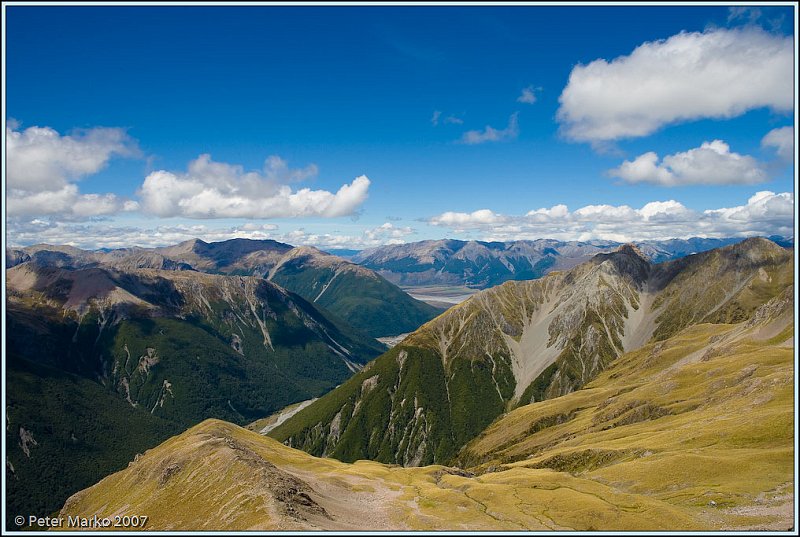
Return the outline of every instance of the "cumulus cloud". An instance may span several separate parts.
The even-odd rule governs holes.
[[[345,248],[352,249],[360,249],[389,244],[404,244],[407,236],[415,234],[417,230],[404,226],[396,226],[389,222],[373,228],[369,228],[357,233],[350,234],[330,233],[319,233],[309,232],[302,228],[293,230],[277,237],[276,239],[289,244],[312,246],[323,249]]]
[[[700,147],[666,156],[660,162],[657,154],[653,152],[644,153],[632,161],[625,161],[618,167],[608,171],[609,175],[620,178],[629,183],[650,183],[665,186],[677,186],[703,184],[754,184],[768,180],[768,175],[761,164],[753,157],[731,152],[728,144],[720,140],[715,140],[710,142],[704,142]]]
[[[793,44],[791,36],[785,37],[768,33],[757,27],[749,26],[735,29],[715,29],[704,32],[683,32],[667,39],[642,44],[629,55],[609,61],[602,59],[574,67],[559,99],[560,105],[557,116],[563,134],[574,141],[605,142],[648,135],[665,125],[703,118],[732,118],[753,109],[765,107],[781,112],[791,112],[793,104]]]
[[[520,96],[517,98],[517,102],[528,104],[533,104],[536,102],[535,89],[532,85],[522,89]]]
[[[302,170],[289,170],[284,161],[274,156],[267,159],[263,172],[245,172],[241,166],[212,161],[210,155],[203,154],[189,164],[187,173],[175,173],[163,170],[155,171],[147,176],[138,192],[143,211],[161,217],[181,216],[191,218],[222,218],[335,217],[353,214],[367,197],[370,181],[365,175],[357,177],[349,184],[342,185],[336,193],[305,188],[294,191],[281,181],[297,181],[316,174],[316,166],[312,165]]]
[[[20,131],[19,122],[9,121],[6,129],[7,153],[7,215],[12,216],[34,216],[59,215],[65,218],[77,219],[112,214],[137,208],[134,201],[121,199],[114,194],[81,194],[76,183],[85,177],[101,171],[113,157],[138,157],[141,153],[136,143],[122,128],[97,128],[78,130],[63,136],[52,128],[34,126]]]
[[[588,205],[571,211],[563,204],[532,210],[524,215],[504,215],[485,209],[471,213],[447,212],[427,220],[430,225],[448,228],[455,233],[474,232],[481,234],[483,239],[503,241],[525,239],[551,238],[566,240],[585,240],[598,239],[620,241],[679,238],[699,236],[712,237],[793,235],[794,194],[790,193],[776,193],[762,190],[749,198],[745,204],[733,207],[697,211],[688,208],[676,200],[654,201],[637,208],[626,205]]]
[[[277,155],[271,155],[266,159],[264,168],[266,179],[276,182],[300,182],[317,176],[318,172],[318,168],[314,163],[310,164],[304,168],[296,169],[290,169],[287,162]]]
[[[464,133],[461,140],[462,143],[470,145],[479,144],[487,142],[503,141],[515,139],[519,135],[518,121],[517,117],[518,113],[514,112],[510,117],[507,127],[503,129],[496,129],[488,125],[482,130],[471,130]]]
[[[762,147],[774,149],[779,158],[788,162],[792,162],[794,157],[794,129],[790,126],[778,128],[772,130],[765,135],[761,142]]]
[[[488,209],[481,209],[471,213],[451,212],[445,212],[430,221],[433,225],[441,225],[459,229],[465,226],[469,227],[497,224],[502,222],[507,218]]]

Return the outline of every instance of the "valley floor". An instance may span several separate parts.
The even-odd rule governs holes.
[[[440,308],[448,308],[456,304],[463,302],[479,291],[479,289],[474,289],[463,286],[408,286],[401,288],[407,293],[414,298]]]

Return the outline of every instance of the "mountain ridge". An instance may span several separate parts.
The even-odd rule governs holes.
[[[793,286],[789,286],[755,310],[747,320],[734,324],[700,324],[687,327],[662,342],[652,342],[622,356],[583,389],[558,398],[522,406],[500,417],[460,452],[455,466],[402,467],[363,460],[348,464],[329,458],[317,458],[219,420],[207,420],[136,458],[127,468],[70,497],[59,516],[108,516],[124,508],[148,516],[150,530],[296,530],[605,531],[784,531],[793,524]]]
[[[483,289],[511,280],[525,280],[538,278],[553,270],[565,270],[590,259],[594,254],[611,252],[623,244],[615,241],[561,241],[553,239],[522,240],[503,242],[467,241],[452,239],[441,239],[364,249],[352,257],[353,261],[373,269],[393,283],[409,287],[431,285],[465,285],[472,288]],[[745,240],[744,238],[706,238],[694,237],[689,239],[648,240],[633,242],[648,260],[657,263],[724,246]],[[770,238],[784,247],[791,242],[778,237]]]
[[[207,243],[199,239],[192,239],[172,246],[155,248],[126,248],[107,251],[88,251],[69,246],[36,245],[20,249],[7,250],[7,268],[29,261],[45,266],[59,266],[68,268],[105,267],[127,270],[146,268],[182,271],[187,270],[217,274],[265,277],[298,294],[373,337],[393,336],[411,331],[440,312],[441,310],[411,297],[371,270],[313,247],[302,246],[297,247],[271,240],[234,239],[218,242]]]
[[[686,327],[703,322],[739,322],[793,282],[791,254],[766,239],[753,238],[731,246],[652,266],[633,248],[624,246],[612,254],[602,254],[568,271],[557,271],[533,281],[510,281],[478,293],[424,325],[335,390],[316,401],[272,431],[271,436],[315,455],[330,456],[346,461],[363,458],[406,465],[446,463],[461,446],[509,408],[569,394],[586,384],[618,357],[649,342],[667,339]]]

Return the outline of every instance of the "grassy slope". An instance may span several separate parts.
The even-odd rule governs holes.
[[[273,440],[223,422],[209,420],[151,450],[129,468],[72,497],[62,511],[62,515],[109,515],[116,512],[148,515],[148,530],[299,530],[303,529],[378,530],[525,530],[610,528],[631,530],[640,529],[702,528],[691,509],[675,508],[668,503],[618,491],[601,484],[544,470],[521,469],[476,477],[445,467],[404,468],[367,461],[348,464],[331,459],[320,459],[282,445]],[[291,481],[295,491],[301,490],[329,515],[324,517],[293,502],[291,492],[284,494],[279,479],[287,474],[301,482]]]
[[[61,514],[132,512],[150,515],[148,529],[267,529],[582,530],[667,530],[786,529],[791,525],[791,495],[793,468],[793,324],[791,289],[753,324],[693,326],[668,339],[623,356],[584,389],[562,397],[521,407],[502,417],[462,451],[458,461],[470,471],[438,466],[407,468],[364,461],[353,464],[314,457],[235,426],[211,419],[147,452],[140,461],[71,498]],[[292,485],[325,511],[327,516],[292,502],[291,495],[275,494],[275,476],[283,472],[301,481]]]
[[[743,325],[696,325],[663,342],[651,343],[638,351],[627,354],[585,388],[567,396],[519,408],[501,418],[461,451],[458,462],[484,470],[548,469],[609,486],[622,492],[647,496],[685,510],[706,508],[708,522],[747,511],[792,486],[793,464],[793,329],[791,311],[784,313],[783,321],[761,329],[742,330]]]
[[[720,323],[735,323],[747,319],[756,308],[794,282],[794,267],[791,253],[766,239],[752,238],[728,247],[712,250],[654,266],[653,283],[661,288],[658,296],[653,304],[653,308],[663,308],[657,320],[659,324],[652,337],[656,340],[663,340],[692,324],[703,322]]]
[[[319,456],[328,455],[347,461],[366,458],[388,463],[410,464],[445,463],[507,408],[514,389],[509,351],[499,334],[501,329],[518,340],[525,317],[553,291],[567,297],[600,262],[608,259],[622,267],[621,273],[645,281],[650,270],[636,255],[605,254],[566,273],[555,273],[535,282],[509,282],[477,295],[418,330],[356,377],[292,417],[269,434],[275,438]],[[659,295],[656,305],[659,324],[654,339],[663,339],[695,322],[739,322],[750,316],[758,306],[790,285],[793,280],[791,255],[767,240],[751,239],[740,244],[656,266],[649,281]],[[559,357],[526,387],[519,401],[525,402],[556,397],[584,386],[619,355],[622,344],[616,332],[606,327],[621,326],[626,310],[625,297],[638,307],[638,296],[618,283],[619,292],[601,284],[596,292],[604,294],[582,313],[578,324],[563,330],[550,328],[551,339],[555,333],[567,338]],[[441,366],[440,339],[448,339],[446,372]],[[371,375],[378,375],[378,389],[364,390],[362,385]],[[401,368],[397,357],[400,351],[407,351],[410,357]],[[481,301],[491,305],[488,311],[480,307]],[[422,449],[422,457],[415,457],[416,449]],[[401,440],[385,440],[395,435]]]
[[[61,515],[134,513],[149,515],[148,529],[205,529],[228,530],[264,529],[585,530],[662,530],[787,529],[792,523],[793,431],[793,291],[792,287],[755,314],[754,322],[735,325],[701,324],[624,356],[583,389],[565,396],[521,407],[502,417],[462,451],[458,461],[470,471],[440,466],[406,468],[363,460],[352,464],[311,456],[230,424],[209,420],[151,450],[129,467],[72,497]]]

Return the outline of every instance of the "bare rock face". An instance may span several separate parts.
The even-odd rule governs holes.
[[[31,432],[20,426],[19,429],[19,444],[25,455],[29,458],[31,457],[31,453],[30,448],[33,446],[38,446],[38,443],[33,436]]]

